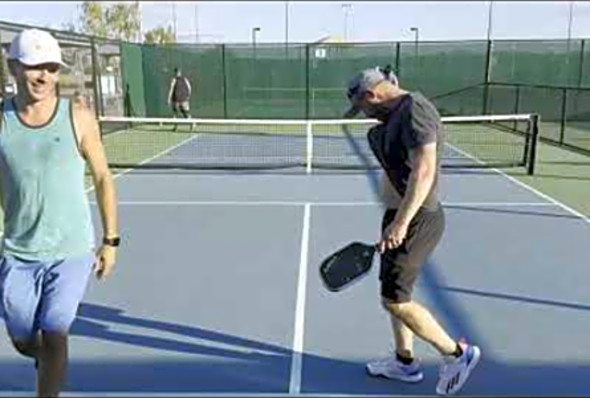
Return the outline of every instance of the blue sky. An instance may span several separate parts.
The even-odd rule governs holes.
[[[286,3],[288,8],[290,42],[311,42],[326,36],[345,37],[345,19],[348,19],[348,39],[355,42],[413,40],[414,34],[409,27],[419,27],[419,40],[484,39],[487,34],[489,1],[373,2],[340,1],[336,2],[277,1],[259,2],[218,2],[214,1],[198,2],[183,1],[179,2],[141,2],[143,30],[160,25],[172,24],[175,10],[177,31],[182,41],[194,38],[196,24],[202,42],[252,42],[252,27],[262,28],[257,35],[257,42],[285,42]],[[571,27],[572,38],[590,38],[590,3],[562,1],[554,2],[519,2],[493,1],[492,38],[498,39],[567,38],[569,19],[570,3],[573,3],[573,21]],[[57,28],[67,22],[77,20],[80,2],[2,2],[0,4],[0,20]],[[344,4],[351,4],[346,18]]]

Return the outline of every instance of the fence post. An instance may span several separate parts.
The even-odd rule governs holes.
[[[515,103],[514,114],[518,114],[519,113],[520,105],[520,85],[516,85]]]
[[[305,116],[306,120],[310,120],[310,44],[306,44],[306,51],[305,74],[306,86],[305,91],[306,95],[305,106]]]
[[[5,75],[6,73],[4,69],[4,61],[3,50],[1,46],[2,40],[2,32],[0,29],[0,96],[4,95],[4,92],[6,77]]]
[[[227,91],[227,79],[226,56],[226,48],[225,44],[221,44],[221,49],[222,71],[222,81],[223,103],[223,110],[224,118],[228,119],[228,114]]]
[[[102,105],[102,92],[100,82],[100,72],[97,66],[98,58],[97,60],[96,42],[94,38],[91,38],[90,42],[91,46],[92,72],[92,78],[94,90],[95,114],[96,117],[99,118],[99,116],[104,116]]]
[[[490,80],[491,66],[492,44],[492,40],[488,40],[487,43],[485,63],[484,76],[483,98],[482,105],[483,103],[482,110],[482,114],[488,114],[489,90]]]
[[[563,87],[562,92],[562,102],[561,117],[560,130],[559,145],[563,145],[564,141],[565,129],[566,120],[567,104],[567,89]]]
[[[581,88],[582,87],[584,71],[584,58],[585,44],[586,40],[582,40],[581,42],[580,51],[580,55],[579,68],[578,77],[577,88]]]
[[[395,73],[399,80],[401,75],[400,66],[400,43],[398,42],[396,42],[395,59]]]

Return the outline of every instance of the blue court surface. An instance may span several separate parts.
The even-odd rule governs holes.
[[[378,238],[382,209],[375,191],[379,173],[231,173],[136,170],[117,176],[120,224],[123,240],[115,273],[103,283],[92,279],[72,330],[69,375],[63,396],[359,396],[393,396],[434,395],[440,358],[434,350],[417,339],[416,352],[425,366],[425,381],[414,385],[366,376],[365,361],[392,353],[392,339],[387,314],[380,308],[376,261],[372,273],[340,294],[325,291],[317,274],[321,259],[353,240],[373,242]],[[463,337],[482,348],[482,360],[460,395],[590,396],[590,352],[587,335],[590,328],[590,291],[587,287],[590,222],[572,210],[494,170],[446,171],[439,182],[446,215],[446,233],[425,268],[416,288],[415,300],[426,305],[455,338]],[[32,361],[17,356],[2,328],[0,339],[0,396],[25,396],[34,394],[35,374]],[[101,233],[97,207],[93,204],[97,233]]]

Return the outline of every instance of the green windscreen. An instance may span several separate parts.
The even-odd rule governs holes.
[[[225,66],[227,98],[227,116],[231,118],[289,118],[294,119],[306,117],[306,45],[294,45],[260,44],[255,46],[249,45],[225,45]]]
[[[580,80],[581,40],[555,40],[551,41],[493,41],[490,68],[490,81],[494,82],[559,86],[576,86]]]

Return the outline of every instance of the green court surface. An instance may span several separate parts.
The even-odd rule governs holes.
[[[509,169],[504,170],[524,183],[565,204],[586,216],[590,216],[590,172],[590,157],[551,145],[539,143],[535,175],[529,176],[521,170]]]

